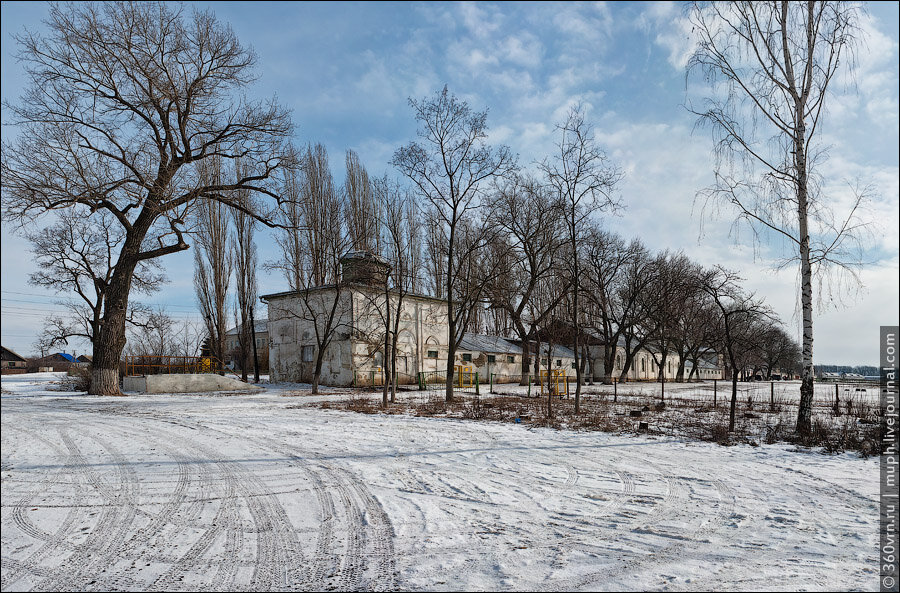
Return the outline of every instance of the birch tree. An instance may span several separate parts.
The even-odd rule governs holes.
[[[730,2],[694,3],[690,17],[699,44],[689,63],[689,72],[701,73],[714,87],[702,107],[690,108],[711,131],[716,142],[715,184],[699,194],[707,202],[730,205],[737,213],[737,223],[747,223],[758,240],[785,243],[787,255],[778,266],[799,264],[800,300],[802,315],[802,387],[796,429],[799,434],[810,433],[813,392],[813,336],[814,278],[824,279],[831,272],[855,274],[861,224],[856,217],[863,193],[856,193],[845,216],[835,216],[830,206],[834,197],[823,195],[821,171],[827,154],[819,139],[827,113],[828,97],[842,69],[852,66],[860,7],[854,3],[775,0],[762,2]]]

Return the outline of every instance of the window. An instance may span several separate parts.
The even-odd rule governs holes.
[[[428,358],[432,358],[434,359],[438,358],[438,351],[436,350],[428,350],[427,355]]]
[[[472,361],[472,357],[471,353],[464,353],[462,356],[462,360],[465,362],[470,362]]]
[[[302,346],[301,351],[301,358],[302,362],[312,362],[313,360],[314,346],[310,345]]]
[[[646,369],[646,364],[645,366],[646,360],[642,358],[641,361],[641,370],[643,373]]]
[[[560,359],[557,359],[556,362],[556,366],[561,366],[562,362]]]
[[[571,368],[574,369],[576,369],[576,363],[573,361],[571,364]]]
[[[616,360],[616,367],[619,371],[620,370],[622,369],[622,360],[620,355],[617,355]]]
[[[508,356],[507,357],[507,363],[514,363],[515,361],[515,356],[510,355]]]
[[[492,364],[496,362],[496,356],[494,355],[487,355],[487,362],[490,364]]]

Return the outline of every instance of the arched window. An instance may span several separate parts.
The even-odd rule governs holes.
[[[641,371],[644,372],[646,371],[646,360],[643,358],[641,358]]]

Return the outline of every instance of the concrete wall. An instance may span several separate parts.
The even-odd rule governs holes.
[[[123,391],[130,392],[159,393],[183,393],[244,390],[256,390],[261,388],[243,382],[234,378],[212,374],[169,374],[167,375],[154,375],[134,377],[124,377],[123,382]]]
[[[398,334],[397,370],[400,378],[413,383],[420,371],[445,371],[449,344],[449,332],[445,304],[434,299],[412,296],[405,296],[401,307]],[[354,292],[353,366],[355,370],[366,375],[383,367],[385,297],[383,293],[361,289]],[[388,300],[391,308],[392,326],[398,300],[397,295],[390,295]],[[428,357],[428,351],[437,352],[437,357]]]
[[[320,380],[321,385],[350,386],[360,376],[360,382],[368,383],[374,370],[379,377],[383,369],[385,296],[382,292],[368,287],[354,285],[342,289],[336,310],[337,332],[325,352]],[[314,371],[316,348],[316,322],[324,329],[324,319],[334,302],[336,289],[320,289],[309,299],[310,313],[299,295],[286,295],[269,299],[270,377],[274,381],[311,382]],[[418,372],[445,369],[449,338],[446,309],[440,301],[422,297],[406,296],[400,314],[397,370],[406,382],[415,382]],[[312,346],[312,361],[302,361],[303,346]],[[397,295],[390,295],[391,315],[396,315]],[[439,352],[437,358],[428,358],[428,350]]]
[[[271,381],[310,382],[314,373],[317,350],[316,329],[320,335],[324,332],[328,315],[334,305],[334,320],[335,334],[325,352],[320,381],[322,385],[335,385],[348,384],[352,379],[352,365],[348,340],[351,332],[352,322],[351,298],[349,292],[343,290],[339,295],[335,289],[321,289],[313,292],[305,302],[298,296],[287,296],[270,299],[268,331],[270,339],[269,353],[270,377]],[[303,360],[303,346],[311,347],[311,360]]]

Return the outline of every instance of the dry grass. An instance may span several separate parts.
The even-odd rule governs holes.
[[[668,398],[663,402],[653,394],[618,394],[617,399],[607,393],[588,391],[582,398],[580,414],[574,414],[574,398],[553,398],[552,413],[548,413],[547,397],[528,397],[514,394],[483,396],[466,393],[457,395],[453,402],[445,402],[442,391],[398,393],[398,402],[382,406],[380,395],[360,391],[343,400],[309,404],[323,408],[370,414],[402,414],[424,417],[446,417],[482,421],[512,423],[560,429],[609,432],[624,434],[651,434],[684,437],[726,445],[742,443],[749,444],[788,442],[808,447],[820,447],[827,453],[855,451],[864,456],[878,454],[879,434],[883,427],[877,408],[861,399],[842,401],[839,411],[827,406],[818,406],[815,411],[813,432],[801,439],[794,432],[797,405],[782,397],[746,398],[737,402],[734,431],[729,431],[729,403],[719,396],[714,403],[713,397]]]

